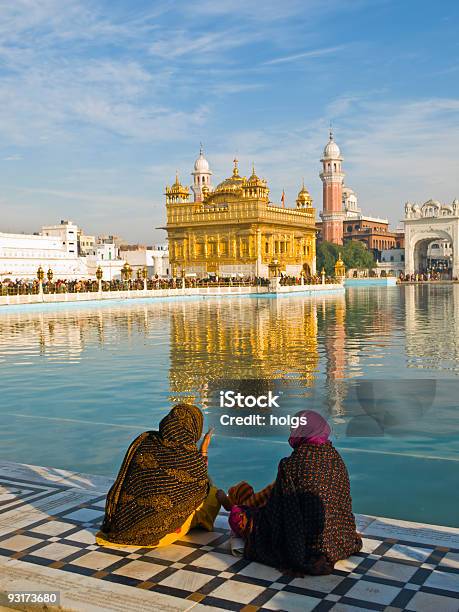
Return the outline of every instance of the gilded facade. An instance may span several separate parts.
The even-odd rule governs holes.
[[[288,207],[270,202],[267,182],[257,176],[254,168],[249,178],[240,175],[237,161],[235,158],[232,175],[213,188],[211,184],[212,173],[201,151],[192,174],[194,182],[192,189],[194,197],[190,198],[190,189],[180,183],[178,176],[172,186],[166,188],[167,229],[171,270],[174,276],[193,274],[199,277],[216,276],[225,277],[238,275],[264,277],[269,277],[269,264],[276,263],[282,272],[288,275],[315,274],[316,268],[316,241],[315,212],[310,195],[303,184],[297,198],[295,207]]]

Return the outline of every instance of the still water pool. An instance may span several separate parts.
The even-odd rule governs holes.
[[[383,288],[349,288],[344,295],[269,298],[247,297],[121,302],[2,308],[0,312],[0,459],[115,476],[128,444],[139,432],[155,428],[166,411],[179,399],[192,399],[203,408],[208,422],[217,422],[214,391],[223,385],[252,380],[282,388],[291,414],[304,407],[316,409],[329,418],[336,446],[341,450],[350,472],[355,511],[454,526],[459,525],[459,285]],[[278,460],[289,452],[286,429],[260,430],[217,427],[210,451],[210,470],[216,483],[226,487],[243,478],[261,487],[274,479]]]

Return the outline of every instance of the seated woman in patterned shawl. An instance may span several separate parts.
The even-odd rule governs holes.
[[[245,540],[244,556],[248,559],[273,566],[286,573],[297,575],[319,575],[331,573],[336,561],[347,558],[361,549],[362,543],[360,536],[357,532],[353,513],[348,472],[340,455],[329,440],[330,428],[326,420],[314,411],[303,411],[296,416],[303,417],[303,423],[291,430],[289,443],[293,450],[290,456],[280,460],[276,481],[257,494],[247,483],[240,483],[230,489],[228,497],[222,492],[217,493],[219,500],[230,512],[229,522],[233,531]]]
[[[176,406],[161,420],[158,431],[146,432],[137,437],[128,449],[117,478],[107,496],[104,521],[96,539],[97,543],[106,546],[125,546],[156,547],[170,544],[187,533],[191,527],[200,526],[210,530],[221,506],[216,498],[217,489],[210,484],[207,467],[207,450],[211,436],[210,430],[205,436],[199,450],[197,444],[202,435],[203,415],[197,406],[181,404]]]

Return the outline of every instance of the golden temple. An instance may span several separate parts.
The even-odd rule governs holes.
[[[190,201],[190,189],[181,184],[177,173],[174,185],[166,187],[167,227],[170,262],[173,276],[195,275],[200,278],[213,275],[224,277],[233,276],[268,277],[270,264],[274,264],[284,274],[295,276],[316,274],[316,238],[315,215],[311,196],[303,184],[297,198],[295,207],[288,207],[270,202],[267,182],[257,176],[254,168],[249,178],[239,175],[238,159],[234,159],[233,174],[213,189],[211,185],[211,172],[201,150],[192,174],[194,178],[194,199]]]

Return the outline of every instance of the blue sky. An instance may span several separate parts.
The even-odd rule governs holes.
[[[201,140],[214,173],[214,185],[230,174],[234,155],[238,156],[242,173],[249,173],[254,160],[257,172],[268,180],[272,201],[278,201],[283,188],[292,205],[303,177],[319,211],[321,207],[320,157],[331,121],[345,160],[346,183],[355,189],[364,212],[388,216],[395,225],[401,217],[405,201],[424,201],[432,197],[449,202],[459,195],[459,4],[454,0],[440,2],[375,0],[295,0],[252,2],[246,0],[183,2],[131,0],[18,0],[0,3],[0,231],[33,231],[62,219],[72,219],[90,233],[117,233],[132,242],[163,242],[165,233],[153,229],[165,222],[164,188],[178,170],[183,182],[188,182]]]

